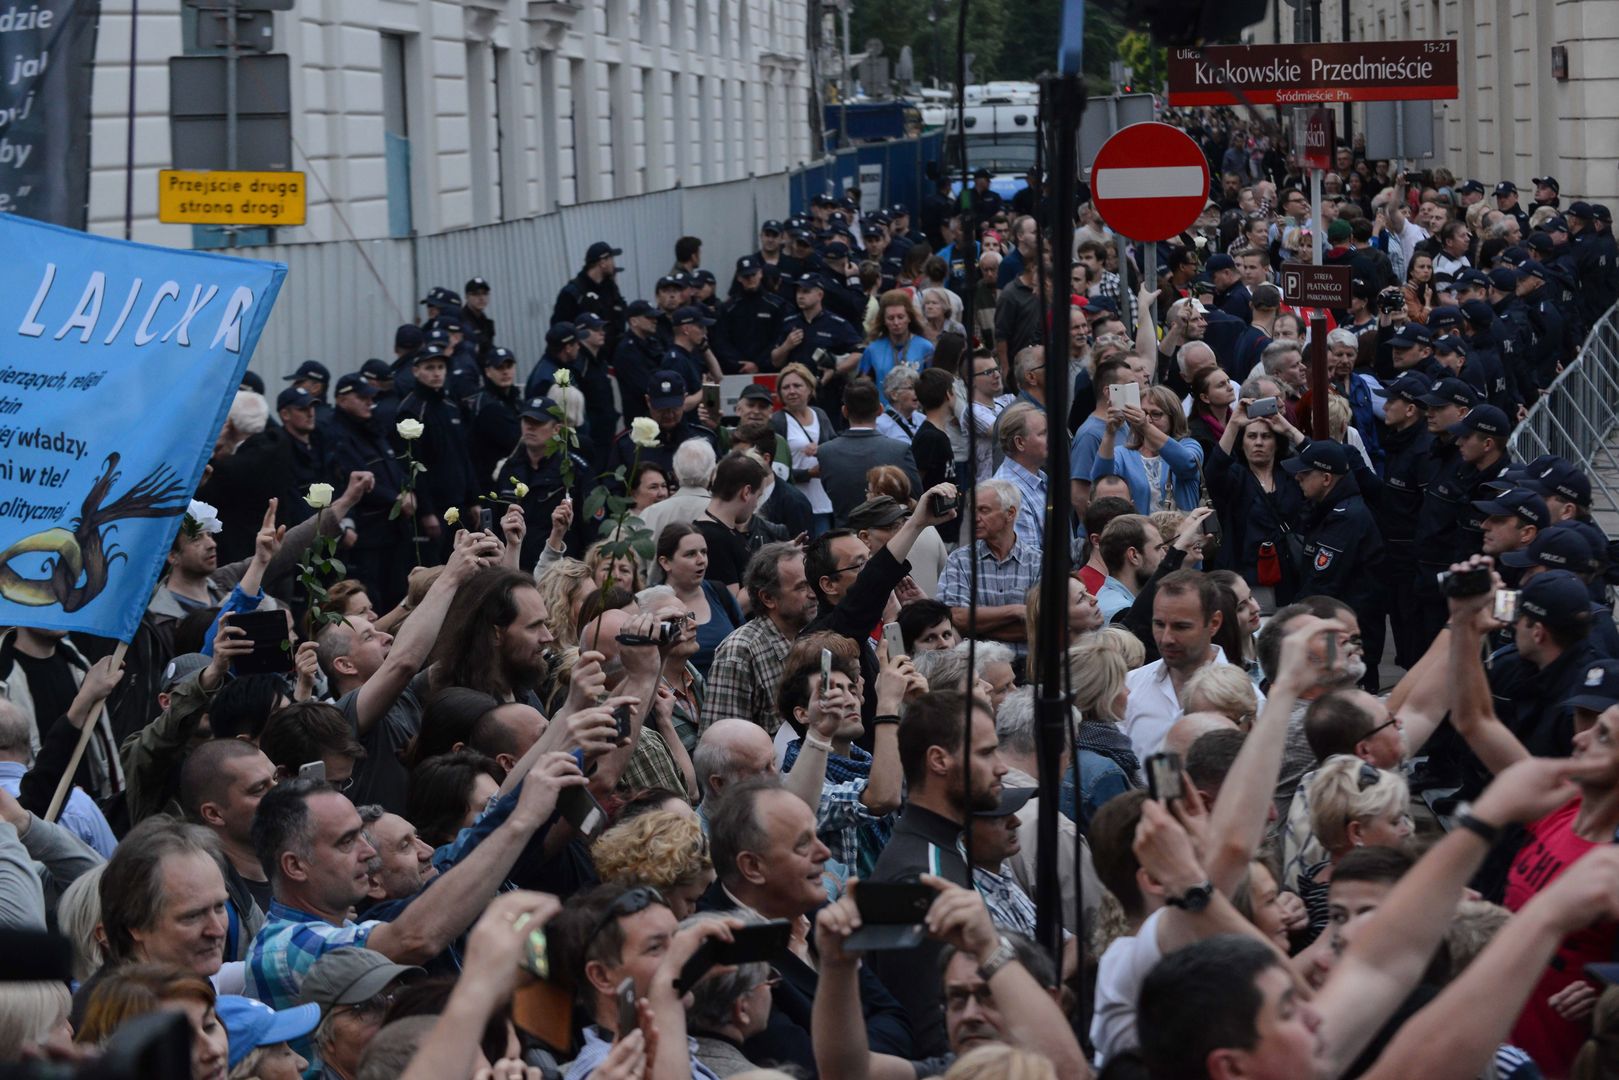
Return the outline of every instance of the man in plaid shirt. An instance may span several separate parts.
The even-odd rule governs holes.
[[[973,560],[978,561],[977,630],[978,636],[1012,643],[1020,656],[1027,652],[1025,621],[1027,590],[1040,579],[1042,557],[1040,549],[1020,541],[1015,531],[1021,500],[1017,487],[1004,480],[990,479],[974,488],[974,544],[951,552],[940,580],[938,599],[952,608],[952,617],[958,630],[966,634]]]
[[[777,691],[791,646],[801,631],[817,614],[817,600],[805,576],[803,549],[789,542],[763,545],[750,559],[743,582],[752,600],[755,616],[720,643],[710,668],[701,724],[703,731],[719,719],[737,717],[751,720],[774,735],[782,719],[776,707]]]

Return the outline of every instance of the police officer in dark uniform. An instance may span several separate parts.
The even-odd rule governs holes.
[[[877,262],[880,274],[879,291],[886,291],[893,288],[901,267],[899,261],[889,254],[889,242],[887,230],[880,221],[872,220],[862,226],[861,232],[865,247],[864,256],[866,260]]]
[[[279,431],[267,428],[263,435],[275,437],[276,451],[272,482],[281,492],[277,520],[289,526],[298,524],[315,513],[302,498],[311,483],[326,482],[330,471],[325,432],[318,425],[315,397],[301,384],[282,390],[277,399],[277,411],[280,422]]]
[[[1576,268],[1582,324],[1587,327],[1594,325],[1615,299],[1606,286],[1607,279],[1619,268],[1619,256],[1614,252],[1612,234],[1599,232],[1596,225],[1596,207],[1584,201],[1574,201],[1564,215],[1570,229],[1571,253]]]
[[[638,449],[633,440],[633,430],[625,430],[614,440],[608,464],[609,471],[622,466],[627,477],[639,451],[640,462],[658,464],[667,477],[674,478],[672,463],[675,449],[682,443],[693,438],[705,438],[713,445],[717,455],[723,455],[724,449],[714,431],[687,418],[685,406],[687,394],[685,378],[680,372],[661,370],[654,373],[647,389],[645,412],[659,425],[658,443],[654,446]]]
[[[1449,431],[1457,440],[1458,457],[1464,466],[1454,473],[1458,483],[1466,486],[1469,493],[1457,517],[1453,561],[1460,561],[1482,551],[1484,514],[1472,504],[1488,495],[1488,486],[1512,463],[1505,444],[1513,424],[1501,410],[1484,403],[1472,409],[1458,422],[1450,426]]]
[[[1594,558],[1588,542],[1572,524],[1564,522],[1542,530],[1526,548],[1504,553],[1496,562],[1504,578],[1522,585],[1544,570],[1564,570],[1572,573],[1586,583],[1589,591],[1592,584]],[[1611,605],[1593,597],[1591,601],[1592,631],[1589,639],[1595,652],[1604,659],[1619,659],[1619,629],[1616,625]]]
[[[1442,378],[1449,373],[1438,364],[1433,355],[1432,335],[1428,327],[1420,323],[1406,323],[1393,332],[1383,343],[1390,351],[1393,360],[1392,367],[1396,376],[1409,372],[1416,372],[1428,376],[1431,380]]]
[[[674,312],[685,305],[686,285],[683,275],[665,275],[656,282],[654,294],[657,309],[656,322],[656,331],[662,348],[667,349],[672,342],[674,337],[672,320]]]
[[[1498,266],[1489,273],[1489,299],[1492,308],[1505,324],[1508,339],[1503,343],[1503,356],[1509,380],[1515,382],[1517,397],[1526,405],[1534,403],[1539,388],[1534,367],[1538,351],[1538,339],[1527,309],[1517,295],[1518,285],[1522,275],[1515,267]]]
[[[612,365],[623,407],[623,422],[627,425],[637,417],[646,415],[645,399],[654,373],[660,368],[664,347],[657,333],[657,311],[650,302],[637,299],[626,306],[627,329],[614,351]]]
[[[717,295],[717,279],[713,272],[703,267],[689,272],[688,276],[695,289],[690,303],[700,307],[711,317],[716,315],[720,301]]]
[[[782,324],[781,336],[770,356],[777,370],[789,363],[801,363],[816,373],[820,383],[817,401],[832,417],[841,416],[842,387],[846,380],[834,373],[835,360],[863,349],[864,340],[856,326],[823,306],[829,285],[821,275],[812,273],[800,277],[796,296],[798,312],[788,317]],[[826,357],[819,362],[815,355],[824,350]]]
[[[612,356],[618,339],[625,331],[626,304],[616,281],[617,269],[615,259],[623,252],[604,241],[596,241],[588,247],[581,271],[560,290],[552,310],[550,322],[574,322],[579,314],[588,311],[600,317],[606,325],[606,352]]]
[[[1422,653],[1412,650],[1420,620],[1411,583],[1418,572],[1414,538],[1424,489],[1436,464],[1431,452],[1434,436],[1428,431],[1423,397],[1433,391],[1433,381],[1419,372],[1407,372],[1386,387],[1384,422],[1377,433],[1385,454],[1383,476],[1380,480],[1364,469],[1355,471],[1364,497],[1374,509],[1384,539],[1385,557],[1379,580],[1388,597],[1397,664],[1409,670]]]
[[[416,479],[417,514],[426,535],[422,562],[442,561],[449,551],[451,531],[443,525],[441,515],[451,507],[461,508],[481,494],[468,455],[466,427],[459,402],[446,393],[447,363],[443,355],[423,350],[413,363],[416,385],[401,401],[397,414],[398,419],[415,419],[425,426],[422,435],[410,444],[413,456],[427,467]],[[391,437],[402,453],[406,441],[395,431]]]
[[[578,449],[589,462],[593,472],[600,472],[605,465],[612,438],[619,426],[619,412],[615,400],[608,355],[605,351],[605,322],[591,313],[587,312],[580,315],[576,328],[580,347],[576,362],[578,373],[577,387],[585,396],[585,428],[589,433],[588,441],[582,436]]]
[[[991,189],[992,173],[988,168],[980,168],[973,173],[973,187],[962,194],[959,203],[964,215],[970,212],[975,221],[981,223],[991,220],[1006,207],[1000,195]]]
[[[723,371],[728,374],[771,371],[770,353],[780,335],[780,328],[788,313],[787,304],[777,295],[766,288],[766,273],[757,256],[747,255],[738,259],[730,297],[720,307],[711,339],[712,347]]]
[[[1497,313],[1487,300],[1474,298],[1461,303],[1460,308],[1466,321],[1466,340],[1470,357],[1480,359],[1487,370],[1500,380],[1496,391],[1489,402],[1514,417],[1521,402],[1516,376],[1506,360],[1508,344],[1516,347],[1511,337],[1511,327]]]
[[[889,227],[892,246],[901,246],[905,249],[896,253],[898,257],[903,258],[905,251],[926,239],[922,230],[914,229],[910,211],[906,204],[897,202],[888,208],[890,217]]]
[[[822,256],[826,269],[823,273],[827,284],[824,301],[826,307],[858,328],[863,322],[866,299],[860,288],[857,268],[851,262],[849,245],[841,241],[834,241],[822,247]]]
[[[785,228],[780,220],[770,219],[761,224],[759,238],[760,247],[752,255],[763,272],[763,288],[770,293],[779,292],[783,276],[793,277],[795,268],[789,264],[784,265]]]
[[[527,528],[519,555],[519,568],[531,572],[549,536],[552,514],[564,497],[573,497],[576,513],[566,543],[568,554],[578,556],[585,545],[587,528],[577,512],[582,505],[581,493],[593,477],[588,460],[569,449],[567,471],[552,441],[560,429],[561,406],[548,397],[536,397],[525,400],[518,411],[520,436],[514,451],[495,468],[495,488],[503,503],[517,502],[523,509]],[[526,493],[519,499],[514,482],[526,485]]]
[[[1530,232],[1529,216],[1519,204],[1519,193],[1515,183],[1510,180],[1504,180],[1495,185],[1494,194],[1498,210],[1517,219],[1523,236]]]
[[[796,294],[797,283],[805,273],[820,273],[824,271],[824,264],[815,247],[817,240],[816,233],[805,226],[789,230],[786,252],[782,260],[783,274],[780,288],[783,298],[791,302]]]
[[[404,469],[382,431],[392,429],[391,418],[387,429],[380,427],[373,411],[377,395],[372,378],[363,373],[342,376],[336,386],[336,414],[330,448],[333,479],[339,487],[346,485],[350,473],[361,471],[372,473],[375,482],[351,511],[357,537],[356,544],[343,555],[353,576],[365,584],[368,594],[379,608],[390,609],[405,597],[408,573],[414,562],[409,543],[411,515],[389,516],[403,488]]]
[[[1413,533],[1413,548],[1417,562],[1414,593],[1421,617],[1411,643],[1418,657],[1425,651],[1448,617],[1448,604],[1438,588],[1436,576],[1452,563],[1451,553],[1456,549],[1459,520],[1465,503],[1473,498],[1470,467],[1462,460],[1450,425],[1465,416],[1470,409],[1481,406],[1476,390],[1461,380],[1450,376],[1436,382],[1433,389],[1419,399],[1427,411],[1425,421],[1433,439],[1429,449],[1431,459],[1424,468],[1427,478]]]
[[[1534,756],[1565,757],[1572,755],[1573,709],[1566,704],[1582,684],[1589,669],[1598,659],[1588,640],[1591,626],[1590,604],[1583,582],[1566,570],[1547,570],[1536,574],[1522,586],[1514,629],[1515,643],[1495,651],[1485,663],[1497,715]]]
[[[482,380],[482,371],[476,344],[468,338],[459,316],[447,316],[439,320],[437,329],[447,335],[446,357],[449,367],[447,386],[450,395],[459,400],[477,392]]]
[[[1481,400],[1488,400],[1490,387],[1488,377],[1479,364],[1472,362],[1465,342],[1458,334],[1445,333],[1434,340],[1434,357],[1447,374],[1461,379],[1473,388]]]
[[[1348,448],[1334,440],[1324,439],[1309,442],[1281,464],[1296,480],[1308,504],[1300,529],[1306,557],[1298,596],[1329,595],[1355,609],[1368,657],[1380,657],[1383,651],[1382,575],[1384,554],[1382,537],[1350,468]],[[1362,685],[1374,693],[1377,687],[1376,663],[1369,663]]]
[[[1538,390],[1544,391],[1555,378],[1564,360],[1572,358],[1573,353],[1568,348],[1567,331],[1561,311],[1552,299],[1547,267],[1527,258],[1518,268],[1521,275],[1517,290],[1518,299],[1522,302],[1535,332],[1536,343],[1529,365]]]
[[[460,295],[444,286],[436,286],[419,302],[428,309],[420,327],[425,331],[430,330],[437,326],[440,319],[457,315],[464,305]]]
[[[491,290],[489,283],[481,277],[475,277],[466,282],[463,290],[465,301],[459,315],[465,334],[472,342],[481,364],[486,354],[494,347],[495,323],[486,312]]]
[[[315,410],[315,419],[317,427],[328,427],[332,420],[332,407],[325,399],[326,392],[331,383],[330,370],[323,364],[314,360],[306,360],[290,375],[284,378],[292,387],[305,389],[311,396]]]
[[[566,370],[571,380],[578,376],[576,361],[579,351],[578,331],[572,322],[555,322],[546,331],[546,351],[526,381],[523,394],[526,399],[547,396],[559,371]]]
[[[520,432],[518,413],[524,398],[516,383],[517,358],[507,349],[497,346],[489,351],[483,369],[483,381],[481,389],[464,401],[464,412],[471,420],[469,452],[475,475],[480,484],[495,477],[495,468],[515,448]]]
[[[688,395],[698,394],[706,376],[715,376],[718,362],[709,344],[709,333],[715,322],[698,305],[686,305],[671,314],[672,341],[664,353],[661,369],[678,372],[686,385]],[[690,408],[697,408],[694,401]]]

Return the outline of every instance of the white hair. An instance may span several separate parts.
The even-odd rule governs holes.
[[[1021,505],[1021,496],[1016,487],[1008,481],[992,479],[978,483],[978,488],[995,495],[1002,510],[1015,512],[1019,510]]]
[[[960,642],[949,649],[928,651],[917,654],[912,660],[917,671],[927,680],[930,691],[948,690],[963,691],[969,688],[969,668],[966,643]]]
[[[1177,352],[1177,361],[1181,375],[1186,378],[1190,361],[1201,351],[1207,352],[1209,359],[1218,364],[1218,360],[1212,348],[1203,341],[1191,341],[1182,345]]]
[[[901,363],[895,365],[884,379],[883,384],[883,391],[886,396],[891,399],[900,391],[908,387],[914,387],[919,377],[919,371],[907,363]]]
[[[1015,654],[1010,646],[997,641],[976,641],[974,656],[974,675],[982,676],[988,665],[996,663],[1012,664]]]
[[[237,390],[228,414],[228,422],[233,426],[237,433],[245,437],[257,434],[263,431],[268,423],[269,407],[264,396],[256,392],[248,390]]]
[[[1338,327],[1328,333],[1326,339],[1328,347],[1338,347],[1359,348],[1359,339],[1355,333],[1343,327]]]
[[[716,453],[711,443],[705,438],[693,438],[682,443],[674,452],[672,464],[677,481],[681,487],[707,487],[716,465]]]
[[[654,585],[642,590],[636,594],[635,598],[638,605],[643,613],[650,613],[656,604],[667,599],[674,598],[678,603],[678,596],[673,588],[667,585]]]
[[[570,427],[579,427],[584,422],[586,399],[582,391],[572,386],[553,386],[549,395],[563,410]]]
[[[1037,733],[1034,688],[1027,686],[1012,690],[1005,698],[996,715],[996,734],[1001,747],[1012,753],[1025,755],[1035,753],[1037,749]]]

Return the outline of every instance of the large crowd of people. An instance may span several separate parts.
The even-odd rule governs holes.
[[[1274,125],[1206,110],[1177,118],[1205,148],[1216,181],[1198,225],[1145,260],[1079,196],[1070,281],[1053,280],[1053,190],[1038,176],[1003,203],[982,173],[962,192],[861,213],[860,192],[825,193],[761,230],[728,279],[704,266],[702,239],[683,236],[650,298],[625,298],[616,282],[617,239],[594,242],[553,302],[544,356],[519,358],[501,341],[498,281],[434,287],[382,357],[340,374],[311,358],[270,395],[256,374],[245,378],[130,646],[21,626],[0,635],[0,920],[29,951],[65,938],[60,975],[0,984],[0,1061],[113,1059],[164,1013],[189,1047],[191,1080],[817,1077],[1079,1078],[1600,1077],[1619,1059],[1619,643],[1609,591],[1619,566],[1592,515],[1593,478],[1560,457],[1513,461],[1507,439],[1619,295],[1609,208],[1561,198],[1556,178],[1486,184],[1437,169],[1403,173],[1344,144],[1317,205]],[[1318,231],[1326,262],[1352,268],[1352,305],[1323,313],[1290,305],[1279,286],[1283,262],[1308,260]],[[1050,585],[1051,495],[1067,483],[1073,574]],[[1039,702],[1072,699],[1060,763],[1044,762]],[[1310,334],[1326,334],[1328,381],[1312,388],[1305,359]],[[1041,650],[1042,605],[1063,603],[1061,646]],[[1042,867],[1055,867],[1060,912],[1035,904]],[[1056,851],[1041,851],[1040,806],[1056,809]],[[1046,365],[1052,335],[1066,335],[1067,371]],[[714,391],[732,375],[751,377],[732,403]]]

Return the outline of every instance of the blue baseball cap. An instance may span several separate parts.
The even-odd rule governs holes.
[[[1429,329],[1421,323],[1407,323],[1398,330],[1390,339],[1390,346],[1397,348],[1431,345],[1431,335]]]
[[[1472,506],[1488,516],[1516,516],[1527,524],[1542,528],[1549,524],[1549,511],[1542,497],[1538,494],[1525,488],[1515,487],[1499,494],[1493,498],[1472,501]]]
[[[557,407],[556,402],[548,397],[535,397],[527,400],[519,411],[519,417],[542,423],[557,421],[557,417],[554,411]]]
[[[796,286],[799,290],[808,289],[826,289],[826,280],[818,273],[811,272],[804,274],[797,279]]]
[[[684,406],[686,394],[686,388],[683,376],[671,370],[662,370],[654,373],[648,389],[648,396],[651,407],[655,409],[664,409]]]
[[[1551,626],[1569,627],[1589,623],[1591,616],[1591,604],[1590,595],[1585,583],[1568,570],[1549,570],[1533,576],[1520,590],[1519,613]]]
[[[1466,342],[1457,334],[1444,334],[1434,340],[1433,345],[1436,353],[1446,353],[1466,355],[1467,351]]]
[[[318,1004],[310,1003],[277,1010],[255,999],[236,995],[221,995],[216,999],[215,1012],[228,1033],[228,1067],[233,1069],[255,1049],[301,1038],[311,1033],[320,1022],[321,1008]]]
[[[357,372],[343,375],[339,378],[335,387],[335,395],[340,396],[346,393],[355,393],[368,398],[375,397],[378,391],[370,384],[362,373]]]
[[[577,328],[572,322],[560,321],[551,325],[546,332],[546,341],[548,346],[563,345],[576,342],[578,338]]]
[[[1452,434],[1458,436],[1470,433],[1477,433],[1502,438],[1508,434],[1511,428],[1511,423],[1504,412],[1496,406],[1485,404],[1473,406],[1470,412],[1459,421],[1448,426],[1447,430]]]
[[[1507,292],[1514,291],[1523,274],[1515,268],[1507,266],[1499,266],[1490,271],[1489,278],[1490,286],[1498,291]]]
[[[700,325],[706,327],[714,325],[715,320],[707,316],[700,307],[692,304],[676,309],[671,316],[671,326],[678,327],[688,325]]]
[[[608,324],[601,317],[591,312],[580,312],[573,321],[576,330],[595,331],[603,328]]]
[[[1487,288],[1490,283],[1489,277],[1480,270],[1470,267],[1457,272],[1455,279],[1458,287],[1468,287]]]
[[[763,272],[763,262],[753,255],[744,255],[736,260],[735,272],[737,276],[745,276]]]
[[[325,365],[315,360],[306,360],[291,374],[285,377],[282,381],[290,381],[310,379],[325,383],[331,381],[330,371]]]
[[[1431,332],[1440,332],[1454,328],[1460,328],[1466,326],[1466,319],[1460,307],[1456,305],[1442,305],[1434,308],[1430,311],[1427,325]]]
[[[763,222],[760,228],[761,233],[780,234],[784,231],[782,221],[771,219]]]
[[[1419,402],[1430,407],[1441,407],[1454,404],[1471,408],[1477,405],[1480,399],[1475,389],[1463,380],[1453,377],[1447,377],[1438,380],[1429,392],[1423,395]]]
[[[503,347],[495,347],[482,355],[481,360],[484,367],[497,367],[516,363],[516,358],[512,351]]]
[[[1565,570],[1584,573],[1591,562],[1590,546],[1584,537],[1576,530],[1563,525],[1557,525],[1540,531],[1526,548],[1502,553],[1497,559],[1503,566],[1520,569],[1538,565],[1549,570]]]
[[[300,409],[313,407],[316,400],[309,391],[301,387],[289,387],[281,391],[278,395],[276,405],[278,410],[290,408]]]
[[[1564,702],[1564,706],[1600,712],[1619,703],[1619,660],[1605,659],[1596,661],[1587,667],[1575,692]]]
[[[1554,459],[1537,468],[1532,469],[1526,474],[1525,485],[1545,496],[1555,496],[1583,507],[1589,507],[1591,500],[1591,481],[1584,471],[1564,459]]]
[[[1281,462],[1284,470],[1293,476],[1305,471],[1317,470],[1337,476],[1346,475],[1349,471],[1349,461],[1345,447],[1334,440],[1318,439],[1308,443],[1293,456]]]
[[[1433,381],[1426,375],[1417,371],[1408,371],[1383,386],[1387,397],[1397,397],[1412,404],[1426,405],[1424,398],[1434,390]]]
[[[652,317],[657,315],[658,309],[649,301],[642,299],[630,301],[626,308],[626,317]]]

